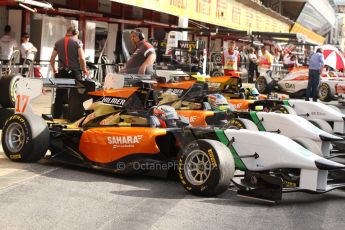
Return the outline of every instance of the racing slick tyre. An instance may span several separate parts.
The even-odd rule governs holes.
[[[297,115],[295,111],[292,107],[285,105],[276,105],[278,106],[274,106],[272,109],[272,112],[287,114],[290,114]]]
[[[0,129],[2,129],[5,124],[6,120],[14,114],[14,108],[0,108]]]
[[[321,83],[319,87],[319,99],[322,101],[327,102],[331,101],[334,97],[335,93],[335,89],[328,84],[326,83]]]
[[[234,118],[230,120],[228,120],[230,121],[221,128],[225,129],[229,129],[233,128],[238,129],[246,129],[256,131],[258,131],[258,127],[255,124],[255,123],[250,120],[241,118]]]
[[[222,58],[223,60],[222,55],[221,53],[212,53],[211,55],[211,59],[213,63],[218,64],[222,64]]]
[[[323,120],[319,119],[309,119],[308,121],[318,128],[328,133],[333,134],[333,130],[330,124],[327,122]]]
[[[217,77],[224,76],[224,73],[221,71],[216,69],[212,71],[210,75],[212,76],[210,77]]]
[[[49,131],[47,125],[41,117],[34,115],[29,116],[20,114],[15,114],[7,120],[3,129],[1,138],[3,149],[7,157],[13,161],[22,162],[35,162],[41,159],[46,153],[48,149],[49,143]]]
[[[256,81],[255,84],[255,86],[259,93],[264,94],[269,94],[272,90],[272,80],[267,77],[263,76],[259,76]]]
[[[190,143],[178,157],[178,176],[180,181],[186,190],[196,195],[203,196],[214,196],[222,193],[227,190],[234,175],[235,167],[234,160],[230,151],[229,148],[222,143],[214,140],[200,139]]]
[[[18,80],[23,77],[20,75],[9,75],[7,76],[3,76],[0,80],[0,90],[1,94],[0,101],[0,105],[1,105],[5,108],[13,108],[15,107],[16,93],[16,89]]]

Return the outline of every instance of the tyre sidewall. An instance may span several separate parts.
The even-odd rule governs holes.
[[[319,88],[319,93],[320,91],[319,98],[321,101],[325,101],[329,98],[330,92],[329,86],[326,84],[322,83]],[[321,88],[325,88],[327,91],[327,95],[323,97],[321,97]]]
[[[220,53],[215,53],[213,54],[212,55],[212,61],[217,64],[217,63],[221,63],[222,59],[222,57]]]
[[[16,84],[20,78],[20,77],[21,76],[17,75],[13,77],[10,83],[9,88],[9,95],[10,103],[13,105],[10,107],[15,107],[16,97],[16,93],[15,95],[16,89]]]
[[[236,127],[238,129],[245,129],[247,128],[243,122],[241,121],[243,120],[237,119],[232,119],[228,122],[227,127],[231,128],[229,127]]]
[[[321,83],[319,87],[319,95],[318,95],[320,100],[323,101],[327,102],[332,100],[334,96],[334,92],[331,91],[333,91],[330,85],[326,83]],[[321,91],[320,89],[323,87],[325,87],[327,90],[327,95],[323,97],[322,98],[320,93]]]
[[[15,106],[15,102],[16,98],[15,91],[16,82],[23,76],[19,75],[9,75],[7,76],[3,76],[0,80],[0,89],[2,96],[1,94],[0,100],[0,104],[5,108],[14,108]]]
[[[10,108],[0,108],[0,128],[1,130],[4,126],[6,122],[10,117],[14,115],[14,109]]]
[[[221,72],[222,71],[217,70],[215,70],[211,72],[211,77],[217,77],[225,75]]]
[[[212,145],[204,141],[195,141],[190,144],[186,147],[182,153],[179,158],[178,167],[178,176],[180,181],[183,185],[187,191],[199,195],[207,195],[213,192],[209,190],[212,190],[218,185],[220,176],[220,170],[219,168],[220,164],[219,159],[217,155],[215,150]],[[184,168],[185,162],[189,154],[195,150],[200,150],[206,153],[211,161],[211,165],[212,169],[208,179],[201,185],[194,185],[189,182],[185,175]]]
[[[15,114],[8,119],[3,129],[2,134],[2,145],[5,153],[8,158],[14,161],[23,161],[27,160],[28,157],[26,153],[31,150],[33,146],[32,139],[32,134],[30,126],[28,122],[22,115],[16,114]],[[17,152],[12,152],[8,147],[5,140],[5,136],[8,130],[9,126],[14,123],[16,123],[20,125],[24,131],[25,135],[25,142],[21,150]]]
[[[14,161],[27,162],[35,162],[41,159],[45,154],[48,149],[49,145],[49,131],[47,125],[42,118],[36,115],[28,116],[20,114],[15,114],[9,118],[6,122],[2,132],[2,145],[5,153],[8,158]],[[23,128],[25,136],[24,146],[17,152],[11,152],[7,146],[5,138],[9,126],[15,122]]]

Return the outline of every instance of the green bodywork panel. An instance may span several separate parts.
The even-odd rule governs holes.
[[[215,130],[216,134],[221,142],[227,146],[230,150],[234,158],[235,165],[236,169],[242,170],[243,171],[247,170],[246,166],[240,158],[234,147],[231,144],[229,147],[229,141],[225,134],[223,130]]]
[[[266,130],[263,125],[261,121],[259,119],[255,111],[251,111],[253,112],[249,112],[250,116],[252,120],[255,124],[258,127],[259,131],[266,131]]]
[[[287,106],[291,106],[290,107],[292,106],[290,105],[288,100],[283,100],[283,104]]]

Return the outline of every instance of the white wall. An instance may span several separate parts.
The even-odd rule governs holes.
[[[69,20],[62,17],[51,17],[43,15],[42,18],[42,27],[41,42],[41,46],[36,48],[40,49],[40,60],[50,60],[50,57],[54,47],[56,41],[64,37],[66,33],[67,29],[72,23],[77,26],[78,22],[74,20]],[[52,72],[48,72],[48,68],[42,68],[41,71],[43,75],[49,77],[51,73]]]
[[[208,47],[208,37],[206,36],[195,36],[195,41],[201,40],[204,41],[205,45],[206,50]]]
[[[6,24],[7,26],[8,20],[8,11],[6,7],[0,7],[0,35],[1,37],[4,33],[4,28]]]
[[[330,6],[329,0],[309,0],[309,2],[316,10],[322,14],[331,25],[335,25],[336,19],[335,12],[331,5]]]
[[[96,23],[92,21],[86,21],[85,46],[85,57],[87,58],[92,62],[94,62],[95,58],[95,39]]]
[[[179,16],[178,21],[178,26],[183,28],[187,28],[188,26],[188,19],[189,21],[188,17],[184,16]],[[188,32],[184,31],[185,32],[182,32],[183,39],[181,40],[188,40]]]
[[[118,29],[118,24],[109,23],[107,47],[107,56],[110,63],[111,63],[116,60],[115,59],[114,52],[116,48],[117,35]]]
[[[212,40],[211,39],[210,46],[210,50],[211,48],[210,52],[217,52],[222,51],[222,45],[221,47],[222,41],[222,39],[221,38],[217,38]]]
[[[9,10],[8,13],[8,24],[11,26],[12,30],[12,36],[14,36],[18,44],[18,46],[21,42],[21,36],[22,18],[22,10]]]

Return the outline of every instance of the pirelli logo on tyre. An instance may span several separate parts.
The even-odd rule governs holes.
[[[178,166],[178,174],[180,181],[183,185],[186,185],[186,183],[183,177],[182,171],[183,163],[182,159],[179,159]]]
[[[23,118],[21,116],[17,115],[14,115],[10,117],[9,120],[17,119],[18,120],[22,123],[25,123]]]
[[[13,154],[9,156],[11,160],[21,159],[21,157],[22,159],[21,154]]]
[[[214,155],[212,149],[208,149],[207,153],[208,153],[209,156],[211,161],[212,169],[213,169],[217,167],[217,163]]]
[[[234,126],[241,129],[245,129],[245,127],[241,121],[236,119],[233,119],[232,121],[231,119],[229,123]]]

